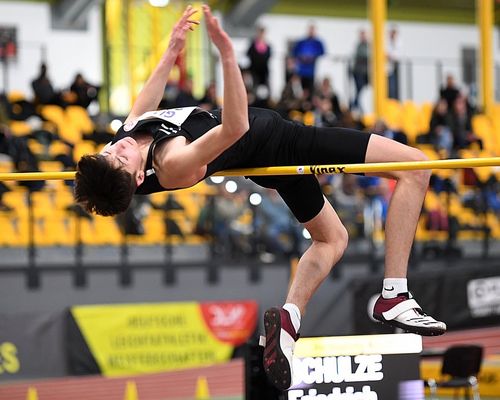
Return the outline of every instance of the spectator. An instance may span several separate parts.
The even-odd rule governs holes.
[[[70,87],[70,90],[76,97],[74,104],[82,107],[87,108],[91,102],[97,99],[98,93],[99,88],[91,84],[84,79],[81,73],[77,73]]]
[[[374,132],[380,135],[391,139],[406,145],[408,143],[408,139],[405,133],[401,131],[394,130],[389,128],[385,122],[381,118],[375,122],[373,129],[373,133]]]
[[[251,43],[247,51],[247,55],[250,61],[250,67],[249,67],[253,80],[253,86],[256,87],[262,85],[269,87],[269,72],[268,63],[271,56],[271,48],[265,39],[265,28],[261,27],[258,27],[256,36]]]
[[[331,108],[337,120],[341,121],[343,114],[342,109],[340,105],[339,99],[332,86],[330,78],[325,77],[322,81],[316,93],[321,98],[329,99],[331,103]]]
[[[255,88],[255,89],[253,98],[251,102],[249,100],[249,105],[253,107],[272,109],[273,109],[273,106],[271,101],[270,96],[269,88],[265,85],[260,85]]]
[[[241,222],[241,217],[249,212],[249,206],[247,200],[248,195],[246,191],[241,191],[231,194],[225,190],[224,185],[215,186],[217,192],[215,196],[210,196],[204,206],[200,211],[194,233],[205,236],[206,235],[211,236],[214,241],[214,250],[217,255],[225,255],[232,258],[236,258],[250,254],[251,250],[250,238],[251,232],[251,227]]]
[[[364,198],[363,207],[363,216],[364,234],[366,238],[373,240],[376,233],[382,231],[385,224],[388,207],[388,200],[390,196],[390,192],[387,186],[387,181],[375,176],[357,176],[357,183]]]
[[[300,78],[297,74],[293,74],[287,82],[282,92],[280,100],[278,104],[278,109],[284,116],[288,115],[289,111],[294,110],[301,110],[304,97],[304,93],[301,82]]]
[[[332,100],[328,97],[323,97],[315,96],[313,100],[314,106],[314,110],[315,118],[314,125],[320,127],[334,127],[339,125],[339,122],[333,110]]]
[[[321,40],[316,37],[316,29],[315,25],[311,24],[308,29],[307,37],[298,41],[294,47],[293,54],[296,62],[297,72],[301,80],[303,89],[308,91],[308,96],[311,96],[314,90],[315,70],[317,58],[325,54],[324,46]]]
[[[361,111],[361,107],[359,101],[360,94],[362,90],[369,82],[369,48],[366,31],[362,29],[359,33],[359,41],[356,47],[353,63],[352,72],[355,85],[355,95],[353,100],[351,103],[351,108],[355,108]]]
[[[453,136],[450,127],[450,116],[448,112],[448,102],[443,98],[439,99],[434,108],[431,115],[430,126],[430,130],[428,136],[428,142],[433,145],[437,151],[444,150],[449,155],[453,147]]]
[[[398,31],[396,27],[392,27],[389,33],[389,39],[387,45],[387,63],[388,85],[388,97],[394,99],[399,99],[399,66],[401,47],[400,41],[398,35]]]
[[[460,94],[460,90],[456,85],[454,77],[452,74],[448,74],[446,78],[446,82],[445,86],[441,87],[440,92],[440,97],[445,99],[448,104],[448,109],[450,113],[452,112],[454,107],[454,103]]]
[[[478,143],[481,148],[482,144],[478,137],[472,132],[471,117],[468,111],[466,98],[462,95],[458,95],[453,102],[450,125],[453,137],[453,150],[460,150],[469,147],[471,143]]]
[[[34,92],[35,100],[35,104],[39,104],[44,105],[49,104],[53,104],[61,106],[65,106],[66,105],[62,98],[61,93],[55,91],[47,73],[47,68],[46,64],[42,63],[40,67],[40,71],[37,78],[33,80],[31,84]]]
[[[357,180],[357,176],[353,174],[342,174],[333,178],[332,185],[333,187],[331,199],[332,199],[332,204],[337,207],[339,216],[345,225],[349,233],[350,237],[357,238],[361,237],[363,229],[362,225],[363,199],[361,195],[359,186]]]
[[[219,107],[218,101],[216,93],[216,87],[215,82],[210,82],[210,83],[207,87],[204,95],[199,101],[199,106],[204,109],[208,111],[214,110],[215,109]]]
[[[256,216],[258,221],[256,225],[260,228],[259,237],[263,239],[264,251],[278,257],[289,256],[292,254],[299,254],[299,249],[301,238],[301,227],[292,220],[290,212],[282,199],[276,191],[267,189],[262,192],[262,202],[259,207]]]
[[[184,83],[180,88],[175,100],[175,107],[182,107],[195,106],[198,104],[198,100],[194,96],[192,91],[193,89],[193,82],[191,78],[187,78]]]

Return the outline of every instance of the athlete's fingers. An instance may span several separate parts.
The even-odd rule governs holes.
[[[189,18],[193,15],[199,11],[191,6],[188,6],[185,11],[182,18],[184,19],[188,19]]]

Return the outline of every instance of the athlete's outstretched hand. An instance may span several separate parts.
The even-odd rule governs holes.
[[[179,20],[174,26],[172,31],[170,40],[169,45],[169,50],[179,52],[184,48],[186,39],[186,34],[188,30],[193,30],[193,25],[198,25],[200,22],[190,19],[197,11],[190,5],[188,5],[182,16]]]
[[[205,18],[208,33],[211,40],[221,53],[225,53],[227,51],[232,51],[232,44],[230,39],[226,32],[222,29],[220,25],[218,20],[212,14],[209,6],[205,4],[201,7],[203,7],[203,11]]]

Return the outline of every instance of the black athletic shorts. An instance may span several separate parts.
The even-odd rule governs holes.
[[[285,166],[331,164],[364,163],[370,134],[356,130],[340,128],[323,128],[308,126],[285,120],[276,112],[269,110],[249,108],[250,129],[243,138],[221,155],[215,163],[209,166],[210,174],[218,170],[234,168],[244,168],[274,166]],[[293,175],[291,176],[249,176],[248,178],[263,187],[276,189],[300,223],[304,223],[315,217],[321,210],[324,204],[324,198],[317,178],[313,175]]]

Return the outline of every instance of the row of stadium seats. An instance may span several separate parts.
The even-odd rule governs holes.
[[[73,244],[77,241],[75,212],[68,210],[73,204],[71,188],[61,181],[49,181],[42,192],[33,192],[34,216],[34,243],[45,246]],[[47,105],[40,108],[41,115],[55,125],[62,139],[73,144],[73,157],[77,160],[81,155],[98,151],[99,145],[83,139],[83,135],[92,132],[94,126],[85,109],[75,106],[63,107]],[[443,179],[452,178],[458,185],[458,193],[452,196],[449,207],[446,195],[429,192],[424,209],[429,210],[440,208],[453,214],[463,226],[480,227],[486,223],[494,237],[500,238],[498,219],[494,213],[489,212],[486,217],[473,212],[462,205],[462,198],[475,189],[464,185],[458,171],[440,170],[435,173]],[[4,195],[5,204],[13,208],[12,212],[0,212],[0,222],[8,234],[0,236],[0,245],[11,246],[22,246],[28,243],[28,211],[25,188],[9,182],[10,192]],[[169,235],[173,241],[198,243],[207,239],[192,234],[200,211],[205,203],[205,196],[210,193],[210,187],[203,183],[191,189],[176,192],[176,200],[181,204],[183,211],[168,211],[168,219],[173,220],[185,237]],[[432,103],[425,103],[419,106],[409,101],[402,103],[389,100],[385,114],[386,123],[394,129],[402,129],[407,134],[411,144],[416,144],[416,136],[428,131]],[[121,243],[122,239],[117,223],[111,218],[94,217],[90,219],[81,218],[81,238],[84,244],[108,245]],[[496,118],[478,114],[473,119],[474,129],[483,140],[484,148],[481,152],[474,150],[462,150],[461,157],[487,157],[500,154],[500,141],[495,133],[500,131],[500,108]],[[151,207],[144,221],[145,234],[129,238],[133,243],[156,244],[164,243],[166,236],[165,212]],[[63,169],[63,164],[50,158],[67,151],[67,145],[60,141],[54,141],[47,147],[33,139],[29,139],[30,147],[40,160],[39,165],[41,171],[59,171]],[[447,233],[427,230],[423,215],[417,234],[418,240],[446,239]],[[26,121],[11,121],[10,126],[16,135],[25,135],[31,133],[31,128]],[[499,174],[493,168],[474,168],[474,173],[485,183],[490,177]],[[460,233],[461,237],[481,238],[483,234],[479,229],[464,230]],[[438,159],[442,156],[428,145],[418,145],[431,159]],[[150,197],[153,204],[161,204],[170,194],[160,193]],[[13,171],[13,164],[3,160],[0,164],[0,172]],[[305,123],[311,123],[306,114],[295,118],[303,118]],[[367,115],[364,122],[369,125],[372,117]]]
[[[77,243],[79,236],[83,244],[92,245],[119,245],[124,240],[116,219],[107,217],[81,215],[74,207],[71,190],[49,188],[31,194],[32,202],[33,234],[34,244],[41,246],[56,246],[73,245]],[[150,208],[144,221],[144,235],[131,235],[127,236],[127,242],[135,244],[148,244],[155,245],[164,243],[169,240],[173,243],[181,242],[192,244],[206,242],[205,238],[193,234],[199,210],[204,202],[204,196],[198,191],[184,191],[176,194],[176,198],[185,208],[181,211]],[[28,202],[28,191],[15,190],[5,194],[5,202],[13,211],[0,212],[0,225],[3,231],[0,237],[0,246],[26,246],[29,241],[29,224],[30,218]],[[165,218],[172,220],[179,231],[167,237]],[[164,196],[152,196],[152,201],[156,204],[164,203]],[[179,232],[183,233],[182,238]]]

